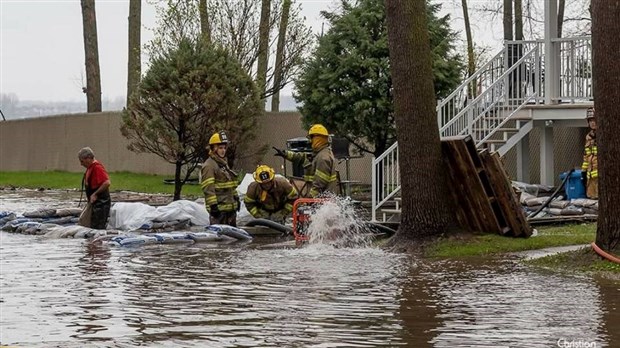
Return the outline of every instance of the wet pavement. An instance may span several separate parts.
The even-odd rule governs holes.
[[[258,249],[265,241],[257,240],[249,244],[160,245],[137,248],[109,248],[74,239],[45,239],[41,237],[0,232],[0,343],[28,347],[140,346],[157,347],[373,347],[399,346],[422,347],[559,347],[572,342],[582,342],[601,347],[620,347],[620,283],[590,277],[563,275],[534,269],[509,259],[421,260],[372,248],[334,248],[323,245],[284,250]],[[0,210],[24,211],[46,206],[62,207],[73,198],[48,192],[28,194],[0,192]]]

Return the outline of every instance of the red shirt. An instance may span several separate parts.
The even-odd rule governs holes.
[[[100,187],[105,181],[109,180],[109,176],[104,167],[101,163],[96,160],[94,160],[92,164],[88,167],[85,176],[85,182],[88,187],[92,189],[96,189]]]

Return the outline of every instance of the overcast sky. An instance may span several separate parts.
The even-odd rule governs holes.
[[[64,101],[81,101],[86,99],[80,88],[85,84],[83,38],[80,0],[0,0],[0,93],[15,93],[20,100]],[[96,0],[96,10],[102,89],[103,98],[113,99],[124,96],[126,90],[128,1],[118,0]],[[315,32],[319,32],[323,21],[318,12],[324,10],[335,9],[340,0],[295,0],[302,5],[302,13],[307,19],[307,23]],[[151,29],[155,22],[155,6],[142,0],[142,44],[148,42],[152,37]],[[444,7],[443,12],[452,14],[453,18],[452,25],[455,30],[462,31],[462,18],[459,1],[451,0],[440,0]],[[475,24],[474,30],[489,44],[498,44],[501,35],[489,24],[482,27]],[[289,88],[282,94],[291,94]],[[143,64],[148,58],[143,56]],[[474,3],[482,0],[469,1]]]

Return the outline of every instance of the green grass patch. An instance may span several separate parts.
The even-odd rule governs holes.
[[[582,249],[574,251],[560,253],[526,261],[528,264],[544,268],[552,269],[556,271],[565,272],[595,273],[605,276],[610,274],[609,278],[620,279],[620,264],[614,263],[603,259],[594,252],[589,246]]]
[[[46,171],[44,172],[0,172],[0,187],[15,187],[36,189],[40,188],[53,189],[80,189],[83,173],[75,173],[59,171]],[[109,173],[111,182],[111,191],[131,191],[147,193],[174,194],[174,185],[164,184],[164,179],[172,179],[172,176],[153,175],[124,172],[114,172]],[[184,185],[182,191],[182,197],[199,197],[203,195],[199,185]]]
[[[504,237],[499,235],[489,234],[476,234],[453,236],[438,241],[426,249],[426,255],[430,257],[446,257],[450,258],[472,256],[481,256],[536,249],[559,246],[586,244],[591,242],[595,239],[596,227],[596,223],[589,223],[587,224],[576,224],[548,227],[539,227],[537,236],[526,238],[522,238]]]

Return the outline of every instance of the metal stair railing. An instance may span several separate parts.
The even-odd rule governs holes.
[[[456,88],[450,95],[438,102],[436,109],[438,117],[438,124],[441,127],[449,122],[467,106],[467,101],[485,90],[503,74],[505,65],[505,48],[498,53],[488,62],[479,69]]]
[[[539,51],[538,45],[527,52],[483,92],[474,99],[451,120],[439,129],[441,137],[471,134],[478,147],[492,136],[519,110],[531,100],[535,100],[539,90]]]
[[[398,142],[394,142],[382,155],[373,160],[372,169],[372,221],[377,221],[376,216],[377,210],[397,194],[401,190],[401,186],[399,166],[399,153]]]

